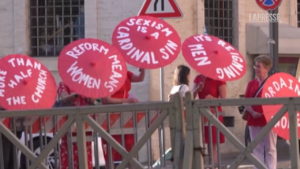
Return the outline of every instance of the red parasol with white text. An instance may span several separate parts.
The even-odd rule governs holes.
[[[37,109],[46,108],[52,108],[57,96],[57,89],[55,80],[51,73],[43,64],[36,60],[28,56],[24,55],[17,54],[13,54],[1,58],[0,63],[0,105],[7,110]]]
[[[99,98],[106,97],[110,95],[119,90],[125,82],[127,73],[127,69],[126,64],[120,52],[115,48],[111,45],[106,42],[96,39],[87,38],[75,41],[66,46],[61,52],[58,61],[58,67],[59,73],[62,79],[67,86],[73,91],[80,95],[91,98]]]
[[[148,16],[135,16],[126,19],[119,23],[115,29],[112,36],[112,44],[122,53],[124,58],[126,62],[132,65],[140,68],[149,69],[154,69],[163,67],[173,62],[177,57],[180,52],[181,46],[181,41],[179,36],[177,32],[171,25],[164,21],[160,19]]]
[[[285,73],[276,73],[268,78],[265,83],[263,88],[262,95],[263,98],[286,97],[300,97],[300,84],[296,78],[289,74]],[[287,111],[282,118],[279,121],[273,128],[273,131],[281,137],[287,140],[289,140],[289,115]],[[269,122],[281,108],[284,105],[264,105],[262,106],[264,114],[264,115],[268,123]],[[297,115],[296,115],[298,123],[298,136],[300,139],[300,125],[299,123],[300,119],[299,115],[299,111],[297,111]]]
[[[216,37],[208,35],[195,35],[191,36],[185,40],[182,46],[182,53],[185,59],[189,64],[191,66],[198,72],[206,76],[216,80],[225,81],[231,81],[236,80],[242,77],[246,72],[246,64],[245,60],[238,50],[228,43]]]

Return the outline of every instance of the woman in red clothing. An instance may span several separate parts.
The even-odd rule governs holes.
[[[255,65],[254,67],[257,78],[249,82],[245,94],[245,98],[252,98],[254,97],[261,98],[263,85],[268,76],[268,73],[272,66],[272,61],[270,57],[263,55],[257,56],[254,61]],[[264,138],[264,139],[260,141],[256,147],[254,148],[253,153],[261,162],[265,164],[268,169],[276,169],[277,161],[277,152],[276,147],[277,135],[271,130]],[[247,125],[249,126],[250,137],[252,141],[267,123],[263,113],[262,105],[257,106],[245,106],[245,109],[249,112],[247,121]]]
[[[131,89],[131,83],[134,82],[142,82],[144,79],[145,75],[145,71],[144,69],[140,69],[140,71],[139,75],[134,75],[132,72],[128,71],[127,74],[127,78],[124,85],[115,93],[112,95],[103,99],[103,104],[114,104],[133,103],[137,103],[140,101],[136,98],[130,98],[129,96],[129,92]],[[124,135],[125,147],[127,151],[131,150],[135,143],[133,134],[126,134]],[[107,164],[109,160],[108,159],[107,142],[103,139],[102,138],[103,151],[106,163]],[[112,160],[115,161],[122,161],[122,157],[117,151],[112,148]],[[112,137],[118,142],[121,144],[121,135],[113,135]],[[131,164],[130,166],[129,164],[129,168],[132,168]],[[113,169],[112,166],[111,164],[110,168]]]
[[[226,83],[222,81],[213,80],[213,79],[206,77],[203,75],[198,75],[194,80],[193,88],[193,92],[194,98],[196,98],[197,94],[199,99],[209,99],[222,98],[226,98]],[[217,132],[215,126],[212,126],[211,130],[212,132],[212,140],[213,146],[212,144],[213,150],[213,157],[214,163],[218,163],[217,152]],[[205,137],[205,142],[210,144],[209,139],[209,128],[210,127],[205,124],[205,131],[204,129]],[[224,143],[225,139],[224,135],[220,132],[219,136],[220,139],[220,143]],[[223,124],[223,116],[219,115],[219,119]],[[215,112],[215,108],[211,107],[211,112]],[[220,106],[218,108],[218,112],[219,112],[223,111],[222,110]]]
[[[58,92],[59,99],[66,102],[71,103],[72,106],[87,106],[93,103],[94,103],[95,99],[92,99],[88,98],[78,95],[74,92],[69,89],[69,87],[62,82],[60,82],[58,88],[57,92]],[[62,137],[62,141],[60,146],[61,148],[60,154],[61,164],[62,169],[67,169],[69,165],[68,162],[68,152],[67,138],[67,134]],[[73,145],[74,169],[78,169],[78,163],[77,144],[75,143],[73,143]],[[91,142],[87,142],[86,144],[87,150],[88,159],[93,159],[92,158],[91,147]],[[88,169],[92,169],[93,168],[92,164],[92,160],[90,160],[88,163]]]

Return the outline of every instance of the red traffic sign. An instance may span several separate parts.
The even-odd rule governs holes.
[[[279,7],[282,1],[283,0],[256,0],[256,2],[258,5],[260,7],[265,10],[273,10]]]
[[[161,18],[179,18],[183,16],[182,13],[175,0],[146,0],[143,5],[138,15],[141,16],[149,16]]]

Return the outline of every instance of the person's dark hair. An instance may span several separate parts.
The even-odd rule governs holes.
[[[173,84],[174,86],[184,84],[189,85],[188,76],[190,72],[190,68],[184,65],[181,65],[177,66],[177,67],[174,72],[173,80]]]

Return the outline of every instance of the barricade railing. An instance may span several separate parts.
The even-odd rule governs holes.
[[[68,139],[67,158],[69,168],[73,168],[86,169],[90,168],[90,162],[87,158],[89,153],[87,142],[93,142],[93,167],[100,168],[99,153],[99,137],[107,142],[107,148],[109,156],[106,168],[113,168],[112,150],[110,147],[114,148],[123,157],[117,167],[117,169],[127,168],[129,162],[134,169],[145,168],[152,168],[152,165],[155,161],[152,156],[154,150],[160,149],[160,157],[161,168],[167,167],[166,158],[163,153],[172,145],[173,153],[173,166],[179,166],[173,168],[178,168],[182,166],[183,154],[183,136],[182,113],[183,109],[182,100],[179,96],[172,102],[151,102],[135,104],[76,107],[70,107],[36,110],[8,111],[0,111],[0,117],[3,123],[0,123],[0,133],[13,143],[16,148],[14,152],[14,161],[20,165],[13,167],[17,169],[33,169],[37,168],[44,169],[63,169],[60,163],[64,160],[60,157],[62,150],[62,138],[67,135]],[[129,153],[126,149],[126,134],[133,134],[135,144]],[[21,131],[25,138],[23,143],[15,134]],[[112,137],[119,134],[121,138],[121,145]],[[153,139],[153,133],[160,129],[158,139]],[[53,165],[49,166],[49,154],[53,155],[52,161]],[[6,126],[8,123],[3,122],[9,118],[11,119],[11,126]],[[0,151],[0,160],[4,161],[4,156],[3,151]],[[40,147],[37,153],[35,147],[35,143],[40,143]],[[77,151],[78,156],[74,158],[73,151]],[[143,146],[147,151],[140,153]],[[169,143],[164,138],[172,138]],[[16,157],[20,150],[21,158]],[[33,138],[34,134],[38,135],[38,138]],[[140,156],[144,156],[144,160],[141,160]],[[90,132],[94,133],[92,135],[86,134]],[[4,168],[3,162],[0,169]],[[157,144],[153,144],[157,140],[159,140]],[[71,148],[77,146],[78,149]],[[78,158],[78,164],[75,164]],[[75,146],[72,142],[76,142]],[[165,145],[170,143],[170,146]]]
[[[2,121],[0,124],[0,133],[13,143],[13,144],[22,154],[25,158],[25,168],[19,168],[23,163],[15,167],[15,169],[33,169],[37,168],[44,169],[53,169],[48,165],[49,157],[49,153],[54,154],[54,167],[58,169],[62,160],[59,153],[61,152],[61,138],[67,135],[69,148],[67,153],[70,169],[76,161],[73,155],[74,151],[78,151],[78,169],[85,169],[89,168],[87,145],[86,143],[92,140],[94,144],[93,154],[95,154],[94,158],[95,168],[98,169],[101,162],[98,157],[100,153],[98,138],[100,137],[108,142],[108,168],[113,168],[113,160],[110,156],[112,152],[110,146],[120,153],[123,158],[117,169],[121,169],[126,168],[128,163],[132,164],[133,168],[137,169],[142,168],[153,168],[154,159],[152,159],[154,153],[152,151],[159,149],[160,165],[161,168],[188,169],[202,169],[205,167],[213,168],[213,164],[210,159],[210,165],[204,165],[205,152],[206,148],[203,142],[203,116],[222,133],[225,135],[226,139],[234,145],[241,153],[232,163],[229,168],[238,168],[245,158],[249,159],[253,164],[259,168],[267,168],[251,154],[253,149],[258,143],[273,127],[282,117],[288,109],[289,113],[289,121],[291,164],[291,168],[299,168],[298,141],[298,130],[297,113],[300,109],[300,98],[242,99],[192,100],[191,93],[188,92],[185,97],[184,102],[181,96],[177,93],[173,102],[151,102],[135,104],[77,107],[71,107],[40,110],[0,111],[0,117]],[[242,105],[283,105],[273,118],[262,130],[254,140],[246,147],[238,139],[235,135],[218,120],[218,112],[214,116],[207,107],[225,106],[240,106]],[[135,143],[130,152],[126,151],[125,138],[125,134],[133,133]],[[162,154],[170,147],[172,148],[172,165],[167,167],[167,162],[166,155]],[[41,147],[38,154],[34,147],[34,138],[32,138],[35,132],[39,137],[36,141],[41,143]],[[146,160],[142,160],[140,153],[143,146],[146,147]],[[115,141],[112,136],[116,134],[121,135],[122,145]],[[163,130],[159,134],[159,139],[153,139],[152,135],[158,129]],[[5,126],[7,118],[11,118],[11,128]],[[24,144],[19,137],[19,132],[23,132],[25,139]],[[0,160],[3,161],[5,154],[0,150]],[[0,137],[0,148],[3,147],[3,137]],[[91,138],[86,133],[91,130],[93,134]],[[186,120],[185,122],[184,117],[183,109],[185,106]],[[14,163],[20,163],[17,158],[14,158]],[[159,140],[157,145],[153,144],[154,140]],[[71,148],[77,144],[78,150]],[[0,169],[4,168],[3,163],[0,163]],[[212,152],[209,150],[208,155],[212,156]],[[220,160],[220,151],[218,151],[219,162]],[[166,141],[169,136],[170,143]],[[50,133],[51,139],[47,140]],[[18,154],[15,149],[14,155]],[[76,136],[71,134],[76,132]],[[76,144],[72,144],[73,140]]]
[[[247,158],[252,164],[258,168],[266,168],[266,166],[257,159],[252,153],[253,150],[264,137],[281,119],[288,110],[288,119],[290,139],[290,168],[300,168],[299,164],[298,125],[297,111],[300,111],[300,98],[276,98],[260,99],[256,98],[246,99],[225,99],[203,100],[192,100],[192,96],[190,92],[187,92],[185,98],[185,104],[187,117],[186,120],[186,134],[184,152],[184,158],[183,165],[185,169],[189,169],[218,168],[222,168],[220,156],[220,151],[217,152],[219,165],[215,166],[211,158],[212,154],[211,147],[207,154],[211,157],[208,165],[204,163],[206,146],[204,146],[203,139],[203,120],[204,116],[208,120],[208,124],[210,123],[216,127],[218,131],[222,133],[228,141],[240,151],[240,154],[232,162],[230,166],[225,168],[235,169],[239,167],[243,161]],[[219,113],[211,114],[211,107],[215,107],[220,106],[224,107],[229,106],[240,106],[242,105],[246,106],[251,105],[282,105],[281,109],[275,113],[273,117],[257,136],[247,147],[226,127],[218,120]],[[211,130],[209,134],[211,138]],[[218,150],[221,147],[217,146]],[[219,144],[219,138],[218,140],[218,146]]]

